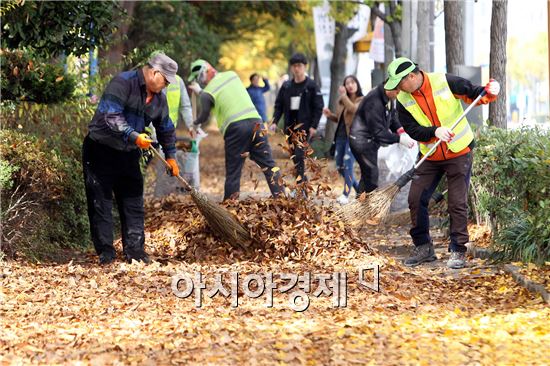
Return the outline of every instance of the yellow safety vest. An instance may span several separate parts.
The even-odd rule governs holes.
[[[177,127],[179,116],[179,111],[181,100],[181,91],[180,87],[182,79],[177,75],[176,76],[177,83],[170,83],[166,89],[166,94],[167,102],[169,110],[169,116],[173,123],[175,128]]]
[[[428,77],[432,90],[432,95],[438,118],[442,126],[450,128],[459,116],[464,112],[460,100],[455,98],[447,82],[445,74],[441,73],[424,73],[424,77]],[[465,116],[458,125],[453,130],[455,135],[451,142],[446,143],[452,152],[457,153],[468,147],[475,137]],[[411,113],[413,117],[421,126],[430,127],[435,126],[424,113],[411,94],[402,91],[398,94],[397,99],[404,108]],[[425,156],[434,144],[429,144],[419,143],[420,151]]]
[[[214,106],[213,113],[217,120],[217,124],[223,136],[229,124],[246,119],[261,119],[244,86],[236,73],[232,71],[218,73],[202,91],[211,95],[214,100]]]

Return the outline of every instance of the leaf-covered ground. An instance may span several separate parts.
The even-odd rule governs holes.
[[[368,364],[385,365],[548,364],[548,345],[550,341],[550,310],[542,300],[516,284],[508,274],[481,261],[472,261],[467,269],[456,271],[447,270],[441,261],[415,269],[402,267],[398,260],[408,248],[407,226],[392,226],[376,231],[370,227],[357,234],[329,219],[332,208],[325,198],[320,205],[285,200],[251,199],[226,204],[258,239],[250,252],[232,248],[208,234],[198,211],[187,197],[147,201],[147,248],[156,262],[148,266],[118,262],[106,267],[97,266],[94,254],[74,255],[64,263],[35,264],[16,262],[3,262],[0,273],[0,364],[43,364],[142,365],[181,364],[220,365],[309,364],[313,365]],[[347,272],[347,307],[334,307],[332,295],[313,296],[319,282],[313,280],[309,292],[310,307],[304,312],[293,311],[288,300],[293,290],[282,294],[279,289],[288,282],[280,274],[331,274],[335,272]],[[275,286],[273,307],[266,307],[266,295],[254,299],[246,297],[241,287],[238,307],[232,307],[232,297],[208,296],[216,274],[224,273],[226,288],[230,289],[229,275],[237,272],[241,281],[248,275],[272,273]],[[213,197],[220,197],[223,187],[223,158],[219,135],[213,134],[202,144],[201,177],[203,190]],[[176,297],[171,288],[173,275],[201,272],[206,285],[201,308],[196,308],[194,294],[187,298]],[[248,162],[243,175],[243,196],[265,197],[267,189],[260,170]],[[380,265],[380,288],[378,292],[359,283],[358,268]],[[434,230],[439,256],[446,257],[444,239],[440,231]],[[334,177],[324,166],[322,177],[328,182]],[[335,179],[335,188],[332,197],[339,195],[342,183]],[[283,154],[277,153],[283,171],[287,171]],[[367,281],[373,279],[372,273],[367,271]]]

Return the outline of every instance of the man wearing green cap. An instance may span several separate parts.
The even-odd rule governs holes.
[[[420,152],[424,156],[438,140],[443,140],[439,146],[415,172],[415,177],[412,181],[408,199],[412,224],[410,232],[415,248],[411,256],[403,262],[408,266],[415,266],[425,262],[437,260],[429,232],[429,223],[428,202],[443,175],[447,175],[448,189],[448,210],[450,217],[450,258],[446,265],[451,268],[463,268],[465,264],[466,245],[469,240],[467,225],[468,208],[467,202],[472,163],[472,150],[474,146],[474,136],[466,117],[451,131],[450,127],[462,115],[463,110],[460,100],[470,103],[485,89],[487,93],[478,104],[486,104],[495,100],[501,87],[497,81],[491,80],[485,87],[473,85],[470,81],[453,75],[440,73],[427,73],[421,70],[409,58],[401,57],[392,62],[388,68],[388,79],[384,87],[388,90],[399,90],[397,107],[399,119],[405,130],[411,137],[419,142]]]
[[[224,138],[225,146],[225,154],[226,176],[224,191],[224,200],[239,197],[242,168],[247,155],[259,165],[265,176],[272,195],[277,196],[282,190],[280,183],[282,179],[273,159],[267,135],[267,130],[249,95],[237,74],[233,71],[219,72],[204,60],[199,59],[192,63],[189,77],[190,89],[200,96],[201,112],[193,124],[197,128],[207,121],[211,113],[215,115],[219,129]]]

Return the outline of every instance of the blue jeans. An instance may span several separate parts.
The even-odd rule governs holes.
[[[343,193],[347,197],[350,193],[352,187],[357,191],[358,183],[355,178],[353,169],[355,161],[355,159],[350,149],[349,142],[349,138],[337,138],[335,141],[335,158],[336,166],[340,175],[344,178],[345,182]]]

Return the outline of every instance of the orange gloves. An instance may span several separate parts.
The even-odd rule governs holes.
[[[170,172],[172,176],[178,176],[179,174],[179,168],[177,163],[175,159],[173,158],[168,158],[170,159],[166,159],[166,161],[170,167]]]
[[[135,142],[135,143],[138,147],[142,149],[146,149],[150,148],[153,141],[154,140],[151,140],[147,134],[143,133],[142,133],[140,134],[139,134]]]

